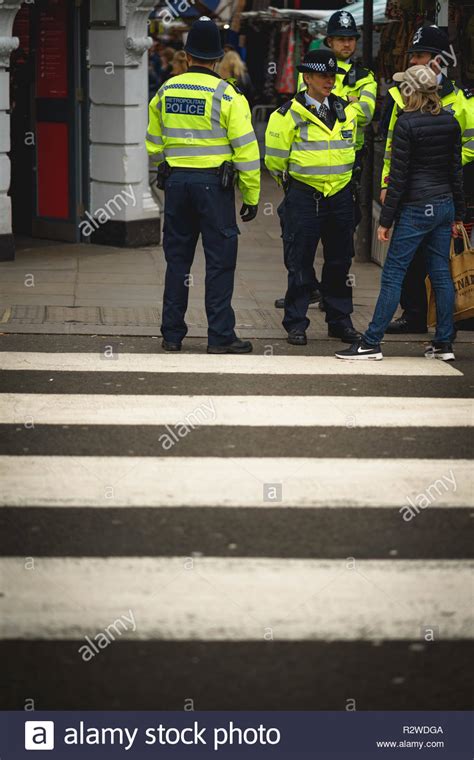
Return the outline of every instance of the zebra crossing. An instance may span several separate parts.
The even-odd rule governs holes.
[[[389,357],[377,364],[340,362],[328,354],[333,344],[319,344],[316,355],[300,355],[281,343],[270,356],[260,344],[252,356],[208,356],[201,348],[172,357],[158,352],[152,339],[126,340],[116,359],[105,361],[100,337],[60,341],[40,335],[21,343],[11,336],[0,345],[0,651],[11,689],[2,706],[18,709],[29,696],[38,700],[37,708],[140,709],[182,709],[189,698],[196,709],[344,709],[350,699],[361,709],[468,709],[471,690],[468,663],[472,633],[472,377],[464,364],[454,366],[415,357]],[[85,641],[112,627],[116,638],[88,664],[77,653]],[[135,626],[120,626],[118,621],[130,611]]]

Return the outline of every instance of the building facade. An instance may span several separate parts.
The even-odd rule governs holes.
[[[159,241],[159,209],[149,189],[148,160],[144,144],[147,121],[148,89],[147,51],[151,43],[147,33],[148,14],[156,3],[152,0],[0,0],[0,260],[13,259],[15,249],[14,234],[74,242],[91,242],[125,246],[143,245]]]

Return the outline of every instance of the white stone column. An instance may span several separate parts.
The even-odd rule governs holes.
[[[111,200],[125,190],[135,198],[125,205],[118,203],[121,208],[114,213],[113,220],[102,225],[92,239],[97,241],[127,245],[151,242],[159,227],[159,210],[150,192],[148,174],[148,159],[144,142],[148,118],[148,72],[147,51],[151,44],[151,38],[146,37],[149,11],[156,5],[155,0],[122,0],[122,22],[120,28],[91,28],[89,33],[90,69],[89,89],[90,97],[90,168],[91,190],[90,215],[100,218],[97,212]]]
[[[10,165],[10,160],[7,154],[10,150],[10,117],[9,113],[10,105],[10,79],[8,70],[11,52],[19,46],[19,39],[12,36],[12,31],[14,19],[21,5],[21,0],[0,0],[0,260],[12,260],[14,256],[14,241],[12,231],[11,198],[7,195],[10,185],[11,170]]]

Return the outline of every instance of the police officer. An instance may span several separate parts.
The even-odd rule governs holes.
[[[437,72],[442,106],[453,113],[460,125],[462,136],[462,162],[465,167],[474,160],[474,99],[469,89],[459,89],[441,70],[455,63],[455,56],[447,36],[444,31],[433,25],[419,28],[414,35],[411,46],[408,51],[410,66],[428,64]],[[404,280],[401,296],[402,316],[392,321],[386,331],[388,333],[425,333],[427,329],[426,319],[427,305],[425,283],[426,271],[423,250],[419,249],[412,261]],[[394,127],[399,114],[405,105],[398,87],[395,86],[389,89],[387,106],[391,113],[385,151],[382,179],[381,203],[384,202],[390,174],[391,145]]]
[[[355,52],[357,41],[360,37],[354,18],[349,12],[342,10],[333,14],[328,21],[324,43],[333,53],[337,60],[338,70],[332,93],[352,102],[358,114],[358,124],[356,142],[356,154],[353,173],[353,188],[356,199],[355,208],[354,229],[359,224],[361,217],[359,198],[360,177],[362,170],[365,138],[364,129],[372,120],[375,112],[377,89],[377,85],[373,72],[353,62],[352,58]],[[319,286],[314,273],[314,289],[311,299],[312,303],[320,300],[318,293]],[[307,88],[301,72],[298,78],[298,92]],[[284,299],[277,299],[274,305],[278,308],[284,308]],[[311,52],[316,41],[313,41],[308,48]]]
[[[352,307],[352,290],[348,276],[351,263],[352,240],[354,219],[354,204],[350,186],[355,156],[355,147],[358,113],[354,105],[331,93],[337,71],[337,61],[331,52],[324,50],[308,51],[298,70],[303,73],[307,89],[299,93],[271,115],[266,132],[266,147],[265,164],[279,184],[286,188],[285,197],[278,210],[282,224],[285,264],[289,273],[283,324],[288,334],[288,342],[294,345],[307,345],[306,330],[309,324],[307,313],[313,280],[312,272],[317,245],[322,239],[324,251],[322,285],[329,335],[348,343],[355,342],[360,334],[353,327],[351,319]]]
[[[361,167],[363,155],[362,151],[364,144],[364,128],[372,121],[375,111],[377,91],[377,85],[373,72],[355,63],[352,59],[356,49],[357,41],[361,36],[357,29],[354,17],[346,9],[333,14],[328,21],[324,43],[333,53],[337,60],[339,70],[337,74],[333,93],[354,103],[359,115],[356,143],[356,154],[355,169]],[[298,89],[304,89],[305,85],[301,74],[298,80]]]
[[[231,305],[236,264],[238,227],[236,221],[233,172],[244,201],[240,213],[243,223],[254,219],[257,213],[260,187],[260,163],[258,146],[252,126],[248,102],[235,86],[221,79],[214,71],[216,63],[223,55],[219,31],[215,23],[204,15],[192,25],[185,47],[189,68],[186,73],[173,77],[164,84],[150,103],[146,143],[148,151],[158,165],[165,191],[164,250],[167,266],[165,282],[161,331],[163,336],[162,346],[167,351],[179,351],[187,331],[185,315],[187,309],[191,267],[200,232],[202,237],[206,263],[205,302],[208,324],[208,353],[246,353],[252,351],[252,343],[237,339],[234,331],[235,317]]]

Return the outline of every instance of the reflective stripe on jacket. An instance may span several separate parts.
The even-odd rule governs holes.
[[[270,117],[265,137],[266,146],[265,163],[271,174],[281,184],[283,172],[288,172],[290,176],[315,188],[325,196],[331,196],[345,187],[351,179],[355,155],[355,142],[357,123],[357,113],[351,104],[339,99],[345,110],[345,122],[336,121],[332,131],[300,102],[297,96],[287,104],[273,113]],[[330,99],[335,99],[331,94]]]
[[[165,159],[171,167],[216,168],[226,161],[232,161],[238,172],[238,184],[245,204],[256,205],[259,199],[260,185],[260,159],[258,145],[252,125],[249,105],[245,97],[231,84],[212,73],[197,72],[192,70],[167,80],[149,104],[149,121],[146,139],[146,149],[157,165]]]

